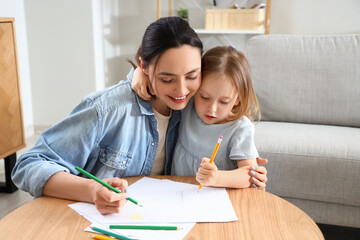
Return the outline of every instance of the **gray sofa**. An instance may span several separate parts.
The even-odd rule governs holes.
[[[248,41],[245,52],[251,67],[254,87],[258,98],[262,114],[262,119],[256,126],[255,140],[260,156],[270,159],[267,165],[269,181],[267,185],[267,191],[283,198],[297,206],[309,215],[317,223],[336,225],[360,228],[360,34],[354,35],[320,36],[300,36],[270,35],[253,37]]]

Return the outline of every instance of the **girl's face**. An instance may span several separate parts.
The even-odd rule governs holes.
[[[164,115],[168,115],[170,110],[170,109],[179,110],[184,109],[191,97],[196,93],[200,86],[201,82],[201,55],[199,49],[188,45],[184,45],[177,48],[171,48],[165,51],[158,60],[156,67],[154,63],[150,64],[147,73],[156,97],[152,102],[155,110]]]
[[[199,90],[195,96],[195,108],[198,115],[201,120],[206,124],[217,124],[226,122],[226,119],[231,116],[233,106],[239,103],[238,96],[236,89],[231,80],[218,74],[214,73],[210,73],[203,77],[203,80]]]

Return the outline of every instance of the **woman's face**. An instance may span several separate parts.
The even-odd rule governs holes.
[[[150,64],[148,71],[148,75],[150,79],[152,87],[155,93],[156,97],[153,103],[153,108],[163,115],[169,114],[169,109],[178,110],[184,109],[191,97],[196,93],[200,86],[201,82],[201,55],[199,49],[188,45],[184,45],[177,48],[171,48],[165,51],[158,60],[156,67],[154,63]]]

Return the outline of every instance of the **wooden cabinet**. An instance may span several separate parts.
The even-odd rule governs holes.
[[[15,36],[14,23],[14,18],[0,18],[0,159],[4,159],[5,163],[5,173],[6,183],[0,183],[0,192],[12,192],[17,189],[12,182],[10,174],[16,160],[16,152],[25,146],[23,122],[22,117],[22,110],[17,57]]]

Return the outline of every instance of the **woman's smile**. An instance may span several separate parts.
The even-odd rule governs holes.
[[[186,101],[187,95],[183,95],[185,96],[176,97],[168,96],[174,103],[182,103]]]

